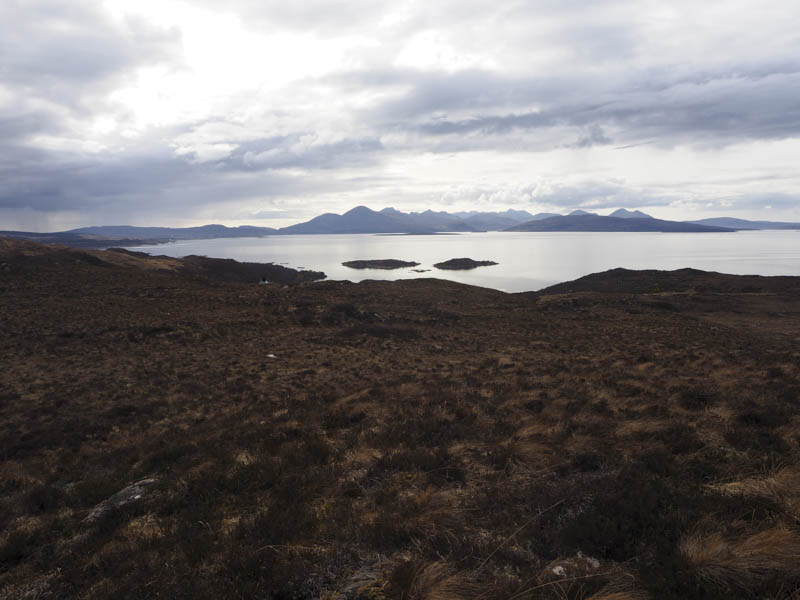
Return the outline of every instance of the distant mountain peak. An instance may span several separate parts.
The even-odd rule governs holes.
[[[346,216],[351,216],[371,214],[376,213],[371,209],[365,206],[361,205],[355,207],[343,214]]]
[[[652,219],[653,217],[643,212],[638,210],[630,211],[624,208],[619,208],[610,214],[609,216],[619,218],[645,218]]]
[[[588,212],[581,209],[576,209],[569,213],[569,216],[591,215],[593,215],[597,213],[594,213]]]
[[[529,212],[525,210],[508,209],[500,214],[507,217],[523,222],[531,219],[535,216]]]

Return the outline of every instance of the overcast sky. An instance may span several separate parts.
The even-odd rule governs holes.
[[[683,219],[725,215],[800,221],[800,4],[797,0],[717,1],[481,0],[394,1],[314,0],[192,0],[1,0],[0,5],[0,229],[56,230],[92,224],[193,225],[206,223],[283,225],[325,212],[343,212],[359,204],[400,209],[567,211],[578,207],[604,213],[616,207],[641,208],[657,217]]]

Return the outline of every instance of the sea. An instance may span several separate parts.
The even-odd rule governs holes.
[[[493,232],[426,235],[360,234],[330,235],[280,235],[255,238],[230,238],[186,240],[151,246],[137,246],[129,249],[175,257],[198,255],[252,262],[269,262],[294,268],[326,272],[327,280],[391,280],[433,277],[511,292],[533,291],[589,274],[615,268],[673,270],[687,267],[730,274],[800,275],[800,230],[759,230],[727,233],[559,232]],[[417,267],[392,270],[355,270],[342,265],[346,260],[397,259],[421,263]],[[432,265],[453,258],[496,261],[498,265],[481,267],[468,271],[450,271],[437,269]]]

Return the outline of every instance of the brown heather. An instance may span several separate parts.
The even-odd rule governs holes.
[[[202,259],[181,260],[119,252],[82,251],[0,239],[0,599],[278,598],[476,600],[798,599],[800,583],[800,279],[727,276],[696,271],[610,271],[537,293],[513,295],[431,279],[400,282],[328,282],[256,286],[260,266]],[[290,283],[304,279],[295,272],[274,271]]]

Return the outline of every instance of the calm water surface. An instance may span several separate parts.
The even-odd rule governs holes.
[[[192,254],[254,262],[270,262],[300,269],[322,270],[333,280],[396,279],[435,277],[512,292],[535,290],[592,273],[619,267],[634,269],[675,269],[687,267],[733,274],[800,275],[800,231],[749,231],[730,233],[638,233],[497,232],[423,236],[401,235],[301,235],[180,241],[168,244],[131,248],[140,251],[177,257]],[[389,258],[420,262],[418,269],[431,269],[424,273],[415,273],[409,269],[385,270],[354,270],[341,265],[343,261]],[[433,263],[460,257],[497,261],[499,265],[467,271],[443,271],[433,268]]]

